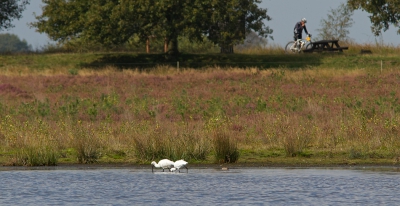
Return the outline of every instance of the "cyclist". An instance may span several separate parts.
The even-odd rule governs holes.
[[[305,25],[307,22],[306,18],[302,18],[301,21],[300,21],[295,24],[294,31],[294,35],[295,47],[301,45],[297,45],[297,41],[298,39],[302,39],[302,34],[303,28],[304,30],[307,35],[309,34],[307,30],[306,25]]]

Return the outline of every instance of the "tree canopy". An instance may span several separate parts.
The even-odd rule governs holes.
[[[13,24],[11,23],[13,19],[19,19],[23,16],[21,14],[27,4],[29,4],[29,0],[1,0],[0,3],[0,31],[4,29],[7,29],[13,27]]]
[[[125,43],[135,36],[144,41],[150,36],[156,36],[165,38],[169,45],[169,53],[178,54],[178,36],[185,36],[194,41],[201,41],[206,37],[214,43],[231,45],[243,41],[247,32],[254,31],[262,37],[268,37],[273,31],[264,24],[264,20],[270,20],[266,9],[257,8],[261,0],[137,0],[133,1],[129,0],[42,0],[44,4],[42,15],[36,16],[37,21],[30,24],[42,33],[46,33],[53,40],[63,43],[73,40],[78,40],[84,42],[95,42],[111,46]]]
[[[389,29],[390,24],[392,24],[396,27],[399,27],[400,21],[400,0],[348,0],[348,4],[353,10],[361,9],[371,14],[369,17],[372,24],[371,28],[373,33],[378,37],[381,33],[381,32]],[[396,33],[400,34],[400,27]]]

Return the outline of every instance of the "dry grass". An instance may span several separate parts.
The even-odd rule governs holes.
[[[350,49],[344,51],[347,54],[361,54],[361,51],[371,51],[373,55],[383,55],[396,56],[400,51],[400,45],[387,44],[378,42],[370,43],[363,43],[361,44],[350,41],[348,42],[339,42],[341,46],[346,46]],[[276,44],[269,44],[264,47],[254,47],[246,49],[237,50],[236,53],[244,54],[265,55],[280,55],[285,54],[285,45],[281,46]],[[369,54],[368,52],[363,54]]]
[[[244,54],[248,54],[265,55],[280,55],[285,54],[285,48],[277,44],[268,44],[267,46],[263,47],[259,46],[257,47],[253,47],[245,49],[235,50],[236,53]]]
[[[364,43],[363,44],[351,42],[346,42],[345,45],[349,47],[349,52],[352,53],[361,53],[361,50],[368,50],[372,52],[372,54],[377,55],[384,55],[397,56],[397,55],[400,51],[400,46],[398,45],[388,44],[377,42],[368,44]]]

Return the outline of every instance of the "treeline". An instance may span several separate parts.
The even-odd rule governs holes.
[[[47,34],[58,46],[48,45],[38,50],[54,51],[61,50],[65,51],[110,50],[129,49],[143,51],[143,47],[148,52],[165,52],[172,55],[177,54],[182,50],[189,52],[208,52],[219,48],[221,52],[233,52],[233,46],[243,43],[244,39],[251,33],[263,39],[271,36],[273,30],[264,23],[272,19],[267,15],[267,10],[257,7],[261,0],[139,0],[132,1],[126,0],[59,0],[55,1],[43,0],[42,14],[37,16],[30,26],[36,28],[38,32]],[[371,14],[372,32],[377,36],[392,26],[399,28],[400,17],[398,13],[400,6],[400,1],[385,0],[379,1],[355,0],[349,0],[336,10],[331,10],[332,15],[323,23],[328,27],[320,29],[322,38],[345,38],[348,32],[346,28],[350,27],[352,23],[350,16],[354,10],[361,9]],[[21,18],[21,14],[30,0],[4,0],[0,7],[0,31],[13,27],[12,20]],[[3,39],[1,52],[25,51],[31,47],[23,40],[16,43],[13,35],[3,38],[14,38],[11,42]],[[13,41],[14,45],[10,46]]]
[[[78,41],[71,41],[64,44],[52,43],[48,43],[39,47],[35,48],[28,44],[25,39],[20,39],[17,35],[6,33],[4,34],[0,34],[0,53],[4,54],[13,53],[50,53],[89,52],[117,52],[158,53],[164,53],[164,38],[158,38],[154,37],[150,39],[152,41],[145,42],[135,41],[126,43],[119,45],[115,45],[111,47],[102,45],[102,44],[94,42],[85,44],[82,44]],[[192,42],[185,36],[178,37],[180,51],[187,53],[216,53],[220,51],[219,47],[206,39],[201,42]]]
[[[110,47],[105,46],[99,43],[83,44],[71,41],[65,44],[49,43],[40,47],[34,48],[24,39],[20,39],[16,34],[5,33],[0,35],[0,54],[17,53],[58,53],[81,52],[116,52],[157,53],[164,53],[164,38],[156,37],[149,38],[149,41],[145,42],[138,41],[128,42]],[[186,36],[178,36],[179,50],[183,53],[219,53],[221,48],[205,38],[201,42],[195,41],[196,42],[190,41]],[[257,36],[253,33],[250,33],[243,44],[236,45],[236,50],[239,50],[264,47],[268,43],[266,39]]]
[[[5,33],[6,34],[0,34],[0,53],[4,53],[11,52],[9,53],[21,52],[25,52],[32,51],[32,46],[28,44],[26,40],[24,39],[22,40],[17,36],[18,35]]]
[[[243,42],[247,33],[254,32],[260,37],[267,38],[272,33],[272,29],[265,25],[265,20],[271,19],[267,14],[267,10],[257,7],[261,0],[226,0],[222,1],[212,0],[147,0],[125,1],[116,0],[106,1],[98,0],[84,1],[73,0],[69,1],[44,1],[43,14],[36,16],[36,20],[31,26],[36,27],[38,32],[45,33],[53,40],[65,45],[78,45],[83,48],[97,44],[109,48],[117,47],[123,45],[135,45],[148,43],[148,50],[153,45],[152,40],[156,38],[164,43],[165,52],[173,56],[179,53],[179,38],[183,37],[192,42],[209,42],[220,47],[222,52],[231,52],[233,45]]]
[[[146,44],[147,51],[151,50],[153,39],[158,38],[164,45],[163,50],[168,54],[174,55],[179,53],[179,38],[183,37],[192,42],[209,42],[221,48],[221,52],[233,52],[233,46],[243,42],[247,34],[253,32],[263,38],[271,37],[272,30],[264,23],[272,19],[267,15],[267,9],[259,8],[258,5],[262,0],[137,0],[133,1],[125,0],[111,0],[107,1],[99,0],[66,0],[62,1],[44,1],[43,13],[36,17],[36,21],[30,25],[36,27],[39,32],[46,33],[51,39],[64,45],[72,43],[84,47],[88,45],[99,44],[104,47],[109,48],[125,45]],[[398,28],[400,19],[397,11],[400,9],[400,2],[387,0],[382,1],[348,0],[345,9],[345,15],[338,15],[338,19],[332,20],[341,23],[348,23],[347,28],[352,24],[339,16],[347,16],[357,9],[363,9],[371,14],[372,32],[376,35],[380,35],[381,31],[386,31],[391,24]],[[340,35],[347,31],[338,28]]]

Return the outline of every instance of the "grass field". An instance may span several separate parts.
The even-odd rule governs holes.
[[[267,165],[312,166],[366,164],[399,164],[400,150],[400,101],[400,80],[398,48],[381,48],[371,47],[372,54],[360,55],[356,49],[340,53],[286,55],[278,48],[272,51],[251,51],[228,55],[214,54],[182,54],[177,62],[169,62],[160,54],[104,53],[26,54],[0,56],[0,162],[4,165],[24,165],[28,166],[85,163],[147,164],[153,160],[169,158],[174,160],[184,158],[193,164],[224,163],[253,163]]]

